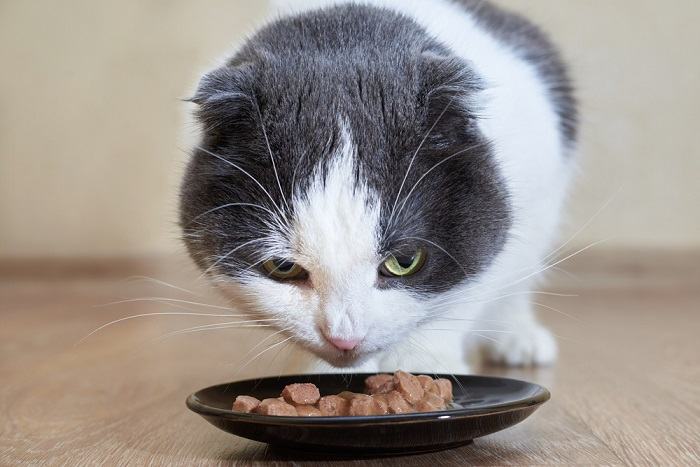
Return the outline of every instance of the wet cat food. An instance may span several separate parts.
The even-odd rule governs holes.
[[[232,410],[238,412],[251,412],[259,406],[261,401],[253,397],[249,396],[241,395],[242,396],[237,396],[234,402]]]
[[[379,374],[366,378],[365,383],[365,387],[368,394],[384,394],[389,392],[394,389],[394,379],[393,375],[387,374]]]
[[[336,416],[347,415],[349,408],[349,401],[342,397],[335,395],[328,395],[320,398],[317,405],[320,411],[322,416]]]
[[[314,384],[306,383],[301,383],[299,384],[290,384],[285,387],[281,394],[285,401],[291,404],[298,405],[312,405],[319,401],[320,395],[318,388]]]
[[[279,398],[270,398],[260,401],[254,397],[242,395],[235,398],[232,410],[237,412],[254,413],[264,415],[313,417],[318,416],[361,416],[423,412],[443,410],[452,399],[452,383],[446,379],[434,379],[426,375],[414,375],[400,370],[392,374],[379,374],[368,377],[365,381],[365,394],[344,391],[336,395],[328,395],[321,397],[319,389],[312,383],[301,383],[286,385]]]
[[[297,410],[294,405],[289,404],[284,401],[277,398],[269,398],[263,400],[253,411],[256,413],[263,415],[284,416],[297,416],[298,414]]]

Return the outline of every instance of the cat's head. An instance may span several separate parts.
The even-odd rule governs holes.
[[[433,299],[480,275],[504,245],[510,223],[509,202],[490,147],[478,130],[478,96],[482,85],[467,64],[456,59],[405,18],[358,7],[351,16],[358,30],[343,25],[343,8],[278,21],[259,32],[230,62],[203,77],[194,99],[203,134],[189,164],[182,187],[181,218],[186,245],[195,261],[241,310],[264,319],[334,365],[349,365],[392,345],[442,310],[432,307]]]

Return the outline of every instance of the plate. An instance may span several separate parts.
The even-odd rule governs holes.
[[[355,373],[351,374],[321,374],[289,375],[247,380],[221,384],[200,390],[188,397],[187,406],[217,427],[235,435],[286,449],[367,455],[427,452],[451,448],[470,443],[473,439],[499,431],[514,425],[525,419],[551,397],[548,390],[536,384],[505,378],[467,375],[431,375],[436,377],[447,378],[453,382],[454,404],[446,410],[434,412],[374,416],[336,417],[284,417],[232,412],[231,407],[236,395],[251,395],[259,399],[277,397],[286,384],[307,382],[317,385],[323,395],[336,394],[344,390],[363,392],[365,378],[374,373]]]

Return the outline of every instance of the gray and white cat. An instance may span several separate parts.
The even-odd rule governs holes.
[[[267,319],[295,342],[336,366],[378,370],[467,371],[468,352],[479,341],[489,359],[511,365],[548,364],[556,358],[556,340],[536,321],[529,294],[550,259],[561,210],[574,167],[573,152],[576,135],[576,107],[567,73],[556,50],[541,31],[524,19],[480,0],[282,1],[284,12],[257,32],[221,67],[204,75],[193,99],[202,131],[182,184],[181,217],[185,241],[194,260],[241,311]]]

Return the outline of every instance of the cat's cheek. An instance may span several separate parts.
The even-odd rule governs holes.
[[[294,323],[313,319],[314,311],[318,306],[318,298],[313,289],[307,286],[302,287],[291,283],[282,283],[263,277],[249,277],[217,284],[218,287],[229,300],[232,308],[238,312],[253,315],[261,315],[272,318],[278,319],[282,322]]]

